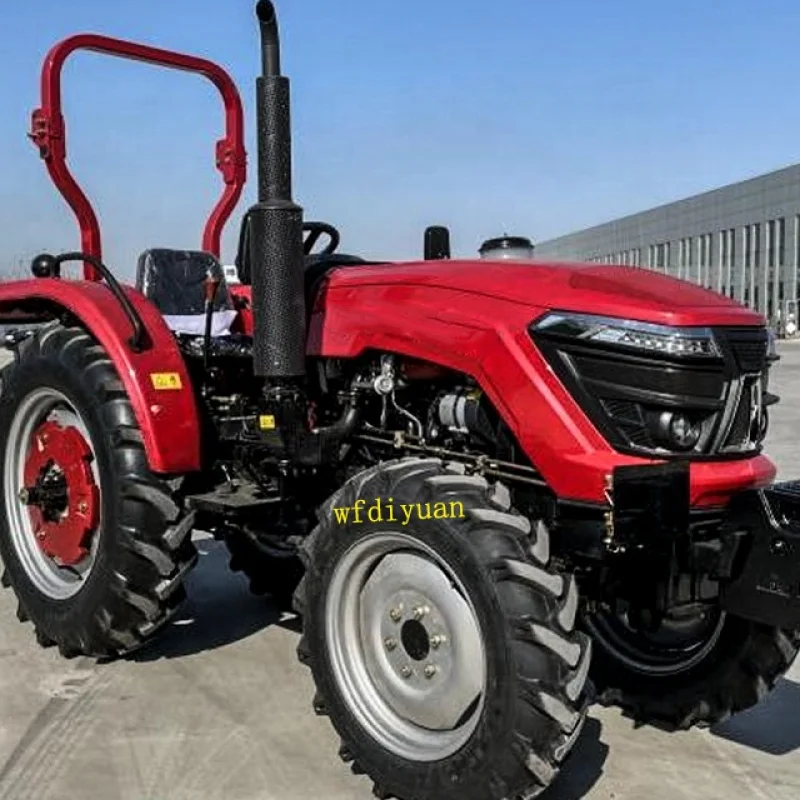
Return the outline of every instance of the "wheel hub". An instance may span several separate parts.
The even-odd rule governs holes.
[[[24,487],[19,493],[19,499],[27,507],[35,537],[40,550],[60,566],[76,566],[88,556],[87,543],[97,524],[99,494],[91,467],[93,452],[85,437],[75,426],[62,427],[57,421],[50,420],[42,423],[33,433],[24,466]]]
[[[325,633],[332,671],[344,701],[369,735],[389,751],[409,760],[429,762],[449,757],[468,741],[481,717],[485,698],[488,664],[479,618],[465,587],[441,554],[415,537],[387,529],[360,539],[342,554],[331,575],[325,601]]]
[[[406,553],[397,553],[385,556],[365,583],[361,597],[362,619],[362,640],[369,672],[387,703],[403,718],[429,730],[450,730],[456,727],[480,696],[483,683],[481,635],[469,606],[438,566],[422,556]]]

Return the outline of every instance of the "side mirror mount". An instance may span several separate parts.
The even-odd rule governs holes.
[[[430,226],[425,230],[424,237],[424,260],[443,260],[450,259],[451,256],[449,228],[442,226]]]

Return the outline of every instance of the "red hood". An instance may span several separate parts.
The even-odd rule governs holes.
[[[331,276],[331,287],[376,284],[380,285],[399,284],[436,287],[493,297],[532,307],[600,314],[674,325],[756,325],[765,323],[762,316],[717,293],[681,280],[641,268],[574,263],[465,261],[451,260],[391,264],[340,269]]]

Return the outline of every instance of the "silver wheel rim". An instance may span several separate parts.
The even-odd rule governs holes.
[[[660,636],[644,634],[634,629],[630,623],[627,614],[595,613],[586,619],[585,624],[593,639],[614,658],[632,670],[641,674],[663,677],[680,674],[691,669],[704,660],[718,643],[726,622],[726,612],[719,610],[707,616],[694,616],[681,621],[664,622],[665,627]]]
[[[375,742],[398,756],[415,762],[441,760],[459,750],[474,732],[483,709],[487,669],[483,637],[472,602],[462,584],[432,549],[410,536],[393,532],[378,532],[352,545],[336,565],[325,600],[326,641],[335,681],[352,715]]]
[[[20,493],[25,484],[24,478],[25,464],[33,442],[34,432],[47,420],[57,421],[62,427],[75,427],[95,454],[94,445],[84,422],[71,403],[62,393],[50,388],[40,388],[26,396],[18,407],[9,430],[4,457],[4,503],[11,543],[26,574],[37,590],[49,598],[62,601],[69,599],[80,591],[95,565],[99,540],[96,532],[92,539],[88,554],[79,564],[69,567],[60,567],[45,554],[37,542],[36,534],[27,508],[20,499]],[[101,484],[96,457],[90,465],[95,484],[100,488]]]

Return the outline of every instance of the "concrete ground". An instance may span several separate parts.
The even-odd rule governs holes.
[[[370,781],[353,775],[337,758],[338,743],[326,719],[316,717],[311,709],[312,685],[307,671],[295,660],[297,633],[264,602],[250,596],[241,577],[227,573],[225,556],[216,542],[199,540],[203,556],[190,584],[191,605],[148,654],[102,667],[84,659],[64,661],[52,650],[42,650],[34,643],[30,625],[19,625],[9,591],[0,596],[0,800],[309,800],[366,800],[372,796]],[[764,703],[710,732],[665,733],[649,728],[637,729],[616,710],[595,710],[567,770],[544,796],[544,800],[730,800],[796,800],[800,795],[800,662]],[[800,476],[800,345],[786,345],[773,382],[784,399],[773,418],[770,445],[784,478]]]

